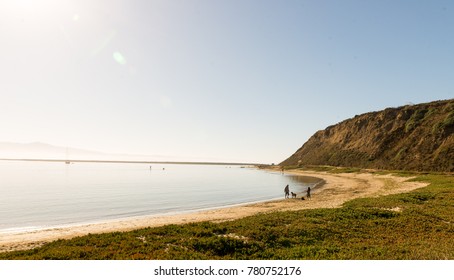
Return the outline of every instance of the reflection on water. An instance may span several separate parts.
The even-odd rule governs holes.
[[[314,186],[320,179],[310,177],[289,175],[236,166],[180,165],[117,164],[106,163],[82,163],[70,164],[46,162],[7,162],[0,162],[0,231],[38,227],[48,227],[76,223],[83,223],[128,217],[189,211],[283,198],[285,185],[289,184],[292,192],[303,193],[309,185]]]

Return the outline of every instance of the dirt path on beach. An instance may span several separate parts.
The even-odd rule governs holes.
[[[297,210],[317,208],[330,208],[339,207],[345,202],[352,199],[363,197],[373,197],[410,191],[428,185],[420,182],[406,182],[407,178],[384,175],[376,175],[368,173],[349,173],[333,174],[321,172],[303,171],[293,171],[285,173],[322,178],[326,182],[311,192],[312,200],[303,200],[299,199],[303,194],[298,194],[298,199],[289,199],[266,202],[183,214],[163,216],[156,216],[127,219],[86,225],[49,229],[18,233],[0,233],[0,252],[34,248],[58,239],[67,239],[92,233],[100,233],[118,231],[125,231],[147,227],[154,227],[169,224],[180,224],[193,222],[208,221],[218,222],[236,219],[256,214],[277,211]]]

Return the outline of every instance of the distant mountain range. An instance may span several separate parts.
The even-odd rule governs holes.
[[[26,143],[22,143],[0,142],[0,159],[46,159],[55,160],[53,159],[62,160],[104,160],[108,161],[112,160],[119,161],[202,161],[207,159],[188,158],[154,155],[134,155],[124,154],[106,153],[69,147],[56,146],[40,142]]]
[[[382,111],[363,114],[328,127],[316,133],[299,149],[291,156],[280,164],[285,166],[324,165],[367,168],[374,168],[392,170],[441,171],[454,172],[454,99],[421,104],[404,106],[396,108],[389,108]]]
[[[21,144],[23,143],[0,142],[0,157],[5,158],[34,158],[57,159],[65,159],[70,156],[77,156],[75,157],[84,156],[105,156],[106,154],[98,152],[79,149],[54,146],[49,144],[38,142]]]

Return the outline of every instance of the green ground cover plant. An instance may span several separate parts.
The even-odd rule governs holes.
[[[59,240],[31,250],[5,253],[0,254],[0,259],[56,259],[60,260],[79,259],[168,259],[176,260],[185,259],[372,259],[454,259],[454,177],[450,175],[430,174],[422,174],[410,180],[429,182],[429,186],[407,193],[371,198],[356,199],[345,203],[343,207],[334,209],[319,209],[261,214],[233,221],[218,223],[207,222],[149,228],[120,233],[93,234],[68,240]],[[415,174],[402,173],[402,177]]]

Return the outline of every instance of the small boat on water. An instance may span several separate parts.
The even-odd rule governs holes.
[[[70,164],[71,163],[69,159],[68,161],[69,155],[69,149],[67,146],[66,151],[66,157],[65,164]]]

